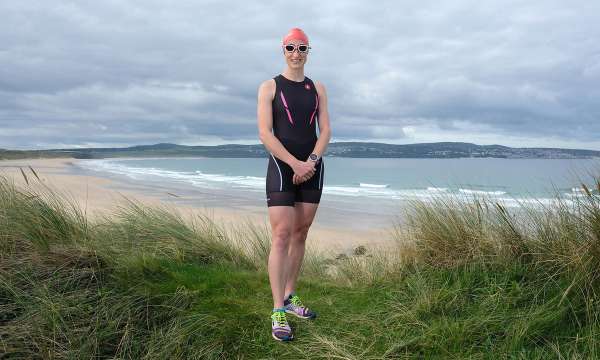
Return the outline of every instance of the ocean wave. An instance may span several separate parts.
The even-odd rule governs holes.
[[[567,197],[576,198],[581,198],[589,196],[590,195],[594,197],[599,197],[600,195],[598,189],[593,188],[591,187],[587,187],[587,191],[582,187],[572,187],[570,192],[563,192],[563,195]],[[589,191],[589,195],[588,196],[588,191]]]
[[[448,188],[434,187],[427,187],[427,191],[434,192],[447,192],[448,190]]]
[[[389,186],[389,184],[377,184],[363,183],[359,183],[360,188],[361,187],[374,188],[388,188]]]
[[[571,192],[577,194],[587,194],[587,192],[588,191],[593,194],[593,193],[597,193],[599,192],[598,189],[593,188],[588,186],[587,189],[587,190],[582,187],[575,187],[571,188]]]
[[[361,197],[391,201],[412,200],[433,201],[442,197],[448,197],[466,202],[472,201],[473,197],[482,196],[498,202],[507,207],[518,207],[524,205],[538,205],[547,206],[555,203],[557,199],[528,197],[510,198],[506,191],[496,190],[479,190],[466,188],[452,189],[445,187],[429,187],[417,189],[392,189],[389,184],[358,183],[358,185],[325,185],[323,190],[324,194],[349,198],[356,198]],[[154,167],[139,167],[122,164],[119,160],[103,160],[89,160],[77,162],[79,166],[92,170],[121,175],[140,181],[148,181],[166,179],[178,182],[183,182],[196,187],[212,189],[238,188],[256,191],[264,191],[266,177],[254,176],[241,176],[207,173],[198,170],[188,172],[167,170]],[[585,196],[582,188],[572,188],[570,193],[564,193],[572,197]]]
[[[499,196],[507,194],[505,191],[487,191],[464,189],[458,189],[464,191],[452,191],[448,188],[438,187],[428,187],[425,189],[404,189],[378,188],[347,186],[335,186],[329,185],[324,188],[324,193],[333,195],[358,197],[363,196],[377,198],[399,200],[432,200],[447,196],[471,201],[474,196],[484,196],[489,197],[495,200],[500,200]]]
[[[195,173],[197,177],[203,180],[234,185],[236,186],[253,188],[260,187],[264,187],[266,179],[265,177],[247,176],[238,176],[230,175],[216,174],[204,173],[200,171],[196,171]]]
[[[264,187],[265,177],[245,176],[237,176],[218,174],[209,174],[198,171],[189,172],[164,170],[152,167],[138,167],[120,164],[116,161],[98,160],[91,160],[79,163],[82,167],[98,171],[102,171],[125,176],[137,180],[149,180],[149,177],[154,177],[160,179],[167,179],[186,182],[196,187],[217,188],[221,185],[228,185],[233,187],[253,189],[260,187]]]
[[[464,194],[473,195],[488,195],[495,196],[504,195],[507,193],[504,191],[486,191],[482,190],[466,189],[459,188],[459,192]]]

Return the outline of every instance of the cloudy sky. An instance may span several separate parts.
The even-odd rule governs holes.
[[[285,64],[279,43],[290,27],[302,27],[310,38],[312,51],[305,69],[307,77],[323,82],[328,90],[333,141],[363,140],[400,144],[422,142],[455,141],[530,147],[540,146],[600,149],[600,1],[531,0],[527,1],[356,1],[253,2],[249,1],[38,1],[0,1],[0,148],[14,149],[99,146],[124,146],[165,142],[192,145],[234,143],[258,143],[256,119],[256,94],[259,83],[283,71]]]

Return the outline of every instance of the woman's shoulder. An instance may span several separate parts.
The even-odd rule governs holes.
[[[260,94],[261,93],[265,93],[265,97],[267,93],[273,100],[276,89],[276,84],[274,78],[269,79],[265,80],[260,84],[258,92],[259,90],[259,96]]]
[[[321,81],[317,80],[313,80],[307,77],[308,80],[313,83],[313,84],[319,95],[325,94],[325,87],[323,83]]]
[[[315,86],[319,86],[317,85],[323,86],[323,83],[321,81],[317,80],[315,80],[307,76],[305,76],[305,77],[308,82],[312,82]]]
[[[259,89],[266,89],[264,90],[274,89],[276,84],[274,78],[272,78],[270,79],[265,80],[259,85]]]

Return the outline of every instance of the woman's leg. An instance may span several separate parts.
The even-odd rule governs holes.
[[[270,252],[268,262],[268,270],[274,304],[274,308],[283,308],[284,292],[287,277],[285,273],[286,269],[285,265],[288,261],[288,252],[292,233],[294,217],[294,206],[270,206],[268,209],[272,232],[272,239]]]
[[[305,247],[307,235],[316,213],[319,203],[295,202],[293,219],[294,219],[291,237],[286,265],[287,280],[285,284],[285,292],[284,296],[287,297],[290,293],[294,292],[296,284],[305,252]]]

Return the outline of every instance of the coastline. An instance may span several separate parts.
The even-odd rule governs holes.
[[[83,160],[69,158],[57,158],[55,159],[34,159],[0,160],[0,175],[13,179],[16,185],[34,190],[42,189],[46,186],[74,201],[91,220],[99,216],[110,216],[125,199],[133,199],[150,206],[161,206],[177,211],[188,221],[195,216],[207,216],[215,222],[228,228],[248,221],[270,230],[267,207],[246,204],[242,205],[221,206],[207,205],[196,199],[189,198],[184,194],[175,194],[164,189],[150,187],[120,178],[82,172],[77,163]],[[361,245],[369,249],[393,244],[391,223],[389,227],[378,226],[360,229],[344,226],[344,218],[333,218],[329,215],[320,216],[324,209],[320,207],[308,235],[307,247],[320,252],[351,253],[354,248]],[[35,170],[43,185],[39,183],[29,169],[29,165]],[[23,169],[28,177],[29,186],[18,168]],[[220,203],[229,204],[225,201]]]

